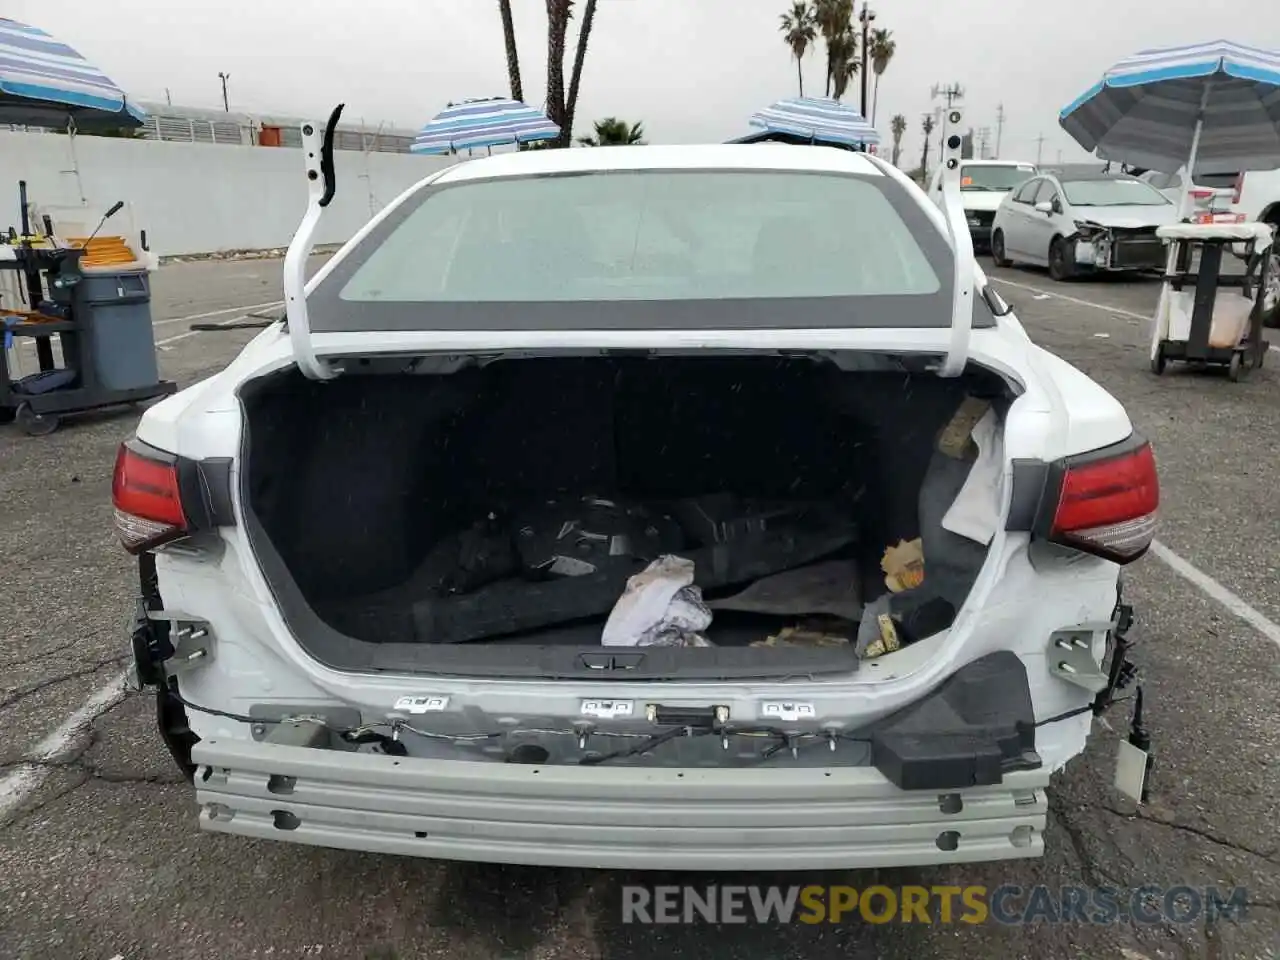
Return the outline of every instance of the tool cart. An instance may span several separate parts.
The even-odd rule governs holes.
[[[39,238],[31,235],[24,195],[22,236],[0,247],[0,272],[11,272],[19,282],[3,285],[11,294],[0,299],[0,332],[4,347],[0,354],[0,418],[14,421],[27,435],[42,436],[52,433],[65,415],[148,400],[176,392],[176,384],[159,379],[150,309],[148,273],[145,267],[128,269],[121,265],[94,267],[83,262],[87,248],[58,247],[52,237]],[[35,370],[21,376],[16,369],[26,357],[21,348],[25,339],[34,340]],[[54,338],[59,341],[62,365],[55,363]],[[26,303],[15,302],[14,290]]]
[[[1162,374],[1170,361],[1227,367],[1230,380],[1237,381],[1262,364],[1270,345],[1262,339],[1263,301],[1271,258],[1266,255],[1274,242],[1274,230],[1269,224],[1248,222],[1178,223],[1158,228],[1157,234],[1168,246],[1163,286],[1152,325],[1150,361],[1153,373]],[[1256,277],[1251,269],[1241,274],[1222,274],[1221,268],[1226,248],[1260,267]]]

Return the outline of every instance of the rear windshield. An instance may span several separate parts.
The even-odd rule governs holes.
[[[1006,192],[1021,184],[1035,173],[1035,169],[1029,165],[964,165],[961,170],[961,191],[966,192]]]
[[[700,170],[608,172],[476,180],[423,188],[380,224],[309,296],[315,331],[378,329],[477,329],[717,327],[949,326],[950,252],[945,240],[914,201],[890,178],[793,172]],[[993,321],[979,309],[974,322],[987,326]]]
[[[1168,206],[1169,200],[1150,185],[1138,179],[1098,179],[1062,180],[1062,187],[1070,204],[1074,206]]]

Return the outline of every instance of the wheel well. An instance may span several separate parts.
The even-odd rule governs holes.
[[[1268,222],[1280,227],[1280,202],[1272,204],[1263,210],[1259,217],[1259,222]]]

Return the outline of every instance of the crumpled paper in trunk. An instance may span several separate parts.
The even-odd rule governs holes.
[[[712,646],[701,634],[712,623],[712,613],[703,601],[700,590],[694,583],[694,561],[671,555],[664,555],[655,560],[643,571],[630,578],[623,593],[615,605],[603,630],[602,643],[607,646]]]

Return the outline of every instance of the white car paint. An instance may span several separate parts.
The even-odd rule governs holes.
[[[253,745],[252,726],[233,716],[262,701],[348,706],[370,720],[385,717],[399,697],[424,687],[478,717],[560,716],[574,713],[582,697],[616,697],[617,684],[359,673],[336,670],[310,657],[286,625],[243,531],[244,513],[237,482],[230,485],[238,525],[219,528],[216,556],[166,549],[156,552],[160,593],[167,608],[212,625],[217,654],[182,672],[178,681],[185,700],[223,713],[188,710],[190,727],[203,740]],[[1036,559],[1031,534],[999,530],[977,582],[950,629],[879,659],[880,669],[840,677],[778,683],[629,682],[627,697],[728,704],[735,716],[750,715],[761,695],[811,701],[820,716],[831,712],[856,724],[884,716],[921,698],[965,664],[992,651],[1013,650],[1026,666],[1036,717],[1051,718],[1087,705],[1092,696],[1049,672],[1049,634],[1076,624],[1092,637],[1092,654],[1101,657],[1116,596],[1119,566],[1082,553]],[[731,348],[750,351],[819,350],[935,356],[947,353],[953,331],[942,326],[916,329],[836,329],[419,331],[312,334],[312,347],[319,358],[369,354],[451,355],[472,352],[513,355],[568,349],[634,348],[679,351]],[[1034,344],[1011,312],[992,327],[972,330],[968,351],[970,362],[1000,374],[1019,391],[1004,421],[1002,485],[1008,491],[1016,460],[1056,461],[1120,443],[1134,432],[1122,405],[1088,376]],[[434,176],[440,183],[556,172],[662,168],[782,169],[890,178],[901,183],[935,229],[947,236],[944,218],[925,193],[881,160],[852,152],[782,145],[736,147],[639,147],[521,152],[462,163]],[[278,324],[263,331],[221,372],[148,408],[138,425],[137,438],[151,446],[190,459],[239,459],[244,425],[237,390],[249,381],[296,364],[291,336]],[[1058,769],[1083,750],[1092,724],[1088,712],[1043,726],[1036,734],[1036,747],[1049,771]],[[308,283],[311,290],[367,236],[367,226]],[[384,218],[413,194],[411,189],[374,219]],[[986,277],[975,267],[975,286],[986,287]]]
[[[1107,178],[1153,201],[1129,204],[1088,204],[1071,202],[1071,191],[1077,189],[1075,177],[1064,178],[1046,173],[1033,178],[1006,196],[997,210],[993,224],[993,257],[999,252],[1009,261],[1049,266],[1052,246],[1061,240],[1069,268],[1118,269],[1110,260],[1110,242],[1105,229],[1149,230],[1154,241],[1154,228],[1178,222],[1178,207],[1148,184],[1134,177],[1120,176]],[[1082,225],[1097,226],[1105,239],[1095,242],[1082,235]],[[1101,175],[1091,175],[1083,180],[1098,180]],[[1156,255],[1152,262],[1161,262]]]

